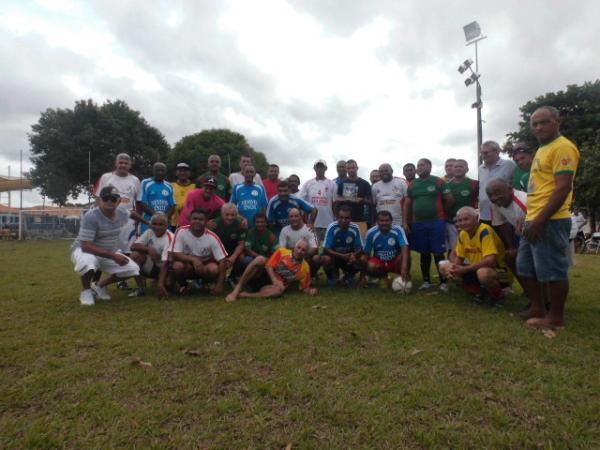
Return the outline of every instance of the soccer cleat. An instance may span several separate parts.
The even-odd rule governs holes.
[[[100,287],[95,283],[91,283],[91,288],[97,297],[101,300],[109,300],[112,298],[111,297],[108,293],[105,287]]]
[[[126,279],[121,281],[117,282],[117,288],[121,290],[129,290],[131,289],[128,284]]]
[[[95,304],[94,296],[94,292],[90,289],[86,289],[80,293],[80,297],[79,297],[81,305],[90,306]]]
[[[474,294],[471,298],[472,303],[476,305],[481,305],[484,303],[485,299],[485,294],[481,293],[476,293],[478,294]]]
[[[430,282],[426,281],[417,289],[420,291],[426,290],[431,288],[432,286],[432,284]]]
[[[142,288],[134,288],[131,293],[128,294],[128,297],[133,298],[137,297],[141,297],[145,296],[145,290]]]
[[[439,287],[440,292],[442,292],[444,294],[448,294],[449,292],[449,288],[447,284],[448,283],[441,283]]]

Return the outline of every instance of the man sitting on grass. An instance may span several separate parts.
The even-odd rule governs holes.
[[[206,228],[207,214],[203,209],[194,209],[189,216],[189,225],[178,228],[174,237],[171,249],[173,279],[185,285],[185,280],[193,279],[200,280],[206,284],[214,282],[215,285],[210,294],[222,294],[225,276],[227,252],[216,234]],[[166,275],[161,274],[159,285],[161,292],[166,292]],[[187,292],[184,286],[182,293]]]
[[[168,254],[171,243],[173,239],[173,233],[168,230],[168,216],[162,213],[156,213],[151,218],[149,229],[142,234],[131,247],[132,253],[130,257],[137,263],[140,268],[140,276],[136,277],[136,282],[138,287],[131,292],[127,297],[139,297],[145,295],[145,278],[151,278],[157,280],[159,277],[160,270],[163,264],[168,264]]]
[[[377,213],[377,225],[371,228],[367,233],[366,240],[364,248],[363,263],[366,267],[366,271],[369,276],[380,278],[388,277],[388,273],[400,274],[406,282],[409,278],[409,264],[408,262],[410,255],[406,236],[402,228],[392,223],[393,220],[390,212],[386,210],[382,210]]]
[[[351,221],[351,217],[352,209],[347,205],[343,205],[339,208],[338,215],[338,220],[332,223],[328,226],[326,231],[322,258],[323,267],[328,279],[327,283],[331,288],[338,283],[339,269],[344,273],[344,283],[349,287],[353,287],[354,283],[354,276],[362,270],[363,266],[360,258],[363,249],[359,226]]]
[[[83,289],[80,295],[80,301],[82,305],[95,305],[94,295],[103,300],[110,300],[110,296],[106,290],[106,286],[117,281],[139,275],[139,269],[136,263],[119,251],[119,237],[123,226],[128,223],[130,217],[136,220],[146,222],[133,210],[129,211],[118,207],[121,199],[119,192],[115,187],[109,185],[101,189],[99,193],[98,207],[87,211],[81,222],[79,234],[72,247],[71,258],[74,265],[74,270],[80,275]],[[92,284],[92,279],[96,270],[108,273],[109,277]]]
[[[321,264],[321,260],[318,254],[318,243],[314,231],[309,228],[304,222],[299,209],[293,208],[288,211],[289,225],[285,226],[281,231],[279,238],[279,247],[286,248],[290,250],[294,249],[298,241],[305,240],[308,244],[308,248],[304,256],[310,267],[312,277],[316,277],[317,272]]]
[[[475,209],[471,207],[463,207],[457,213],[457,225],[460,230],[459,237],[455,250],[452,261],[442,261],[439,268],[441,273],[460,284],[460,286],[473,296],[473,303],[480,304],[484,302],[486,294],[490,297],[491,306],[498,305],[504,298],[503,288],[510,285],[512,276],[506,266],[504,258],[505,248],[503,243],[491,226],[479,222],[479,218]]]
[[[296,244],[293,250],[279,247],[268,260],[263,256],[258,256],[248,265],[239,281],[233,290],[226,298],[226,302],[234,302],[238,297],[247,298],[276,298],[281,296],[293,281],[298,281],[300,289],[312,296],[317,295],[317,289],[311,287],[310,269],[304,258],[308,250],[308,243],[305,239],[301,239]],[[249,284],[253,292],[241,291]]]

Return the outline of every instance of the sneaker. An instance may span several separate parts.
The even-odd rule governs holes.
[[[117,288],[121,290],[129,290],[131,289],[128,284],[127,280],[124,280],[117,282]]]
[[[97,297],[102,300],[110,300],[111,298],[107,291],[105,287],[100,287],[95,283],[91,283],[91,288]]]
[[[80,293],[80,295],[79,299],[81,304],[86,306],[90,306],[95,304],[94,296],[94,292],[90,289],[86,289]]]
[[[471,298],[472,303],[476,305],[481,305],[484,303],[485,299],[485,295],[483,293],[480,293],[473,295]]]
[[[128,294],[128,297],[132,298],[137,297],[141,297],[145,296],[145,289],[141,288],[134,288],[131,293]]]
[[[440,292],[442,292],[444,294],[448,294],[449,292],[449,288],[447,284],[448,283],[441,283],[439,287]]]
[[[343,277],[343,282],[346,287],[351,288],[355,287],[356,283],[355,284],[355,279],[354,275],[353,275],[348,274]]]
[[[420,291],[430,289],[432,286],[433,285],[429,282],[425,281],[418,289]]]

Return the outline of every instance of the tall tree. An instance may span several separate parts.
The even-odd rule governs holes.
[[[510,153],[513,144],[517,141],[524,141],[529,143],[535,148],[537,142],[530,129],[529,122],[532,113],[541,106],[549,105],[557,108],[561,114],[561,134],[573,141],[579,148],[581,157],[575,181],[574,200],[575,204],[583,209],[589,214],[594,226],[597,215],[600,210],[600,182],[597,175],[600,163],[600,79],[592,82],[587,82],[582,85],[570,85],[563,91],[547,93],[528,102],[520,108],[521,114],[521,119],[518,130],[507,135],[508,139],[504,148]]]
[[[238,164],[241,155],[250,155],[258,172],[265,177],[268,166],[267,159],[263,153],[255,151],[248,143],[243,135],[226,129],[209,129],[184,137],[177,142],[169,156],[168,162],[170,169],[180,162],[187,162],[191,167],[194,177],[206,171],[208,157],[212,154],[220,155],[222,162],[222,170],[226,175],[239,169]]]
[[[69,196],[76,197],[88,190],[88,158],[91,158],[91,182],[93,183],[105,172],[113,169],[115,156],[123,152],[128,153],[133,159],[133,172],[140,177],[150,176],[153,162],[167,159],[170,148],[164,137],[159,130],[149,125],[139,112],[131,109],[123,100],[109,101],[99,106],[91,100],[76,101],[74,109],[48,109],[42,113],[38,123],[32,126],[32,131],[29,135],[30,149],[34,166],[31,174],[34,185],[40,188],[43,194],[59,204],[65,204]]]

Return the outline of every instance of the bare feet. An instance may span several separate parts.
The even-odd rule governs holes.
[[[537,318],[543,319],[545,316],[545,311],[541,310],[536,310],[530,308],[520,313],[519,312],[520,318],[521,317],[526,320]]]
[[[237,300],[237,295],[234,293],[236,292],[232,292],[226,296],[225,301],[229,303],[233,302]]]
[[[547,318],[543,318],[535,317],[529,319],[525,322],[525,326],[532,329],[542,330],[546,330],[548,329],[552,330],[559,329],[564,329],[565,325],[564,322],[552,322]]]

